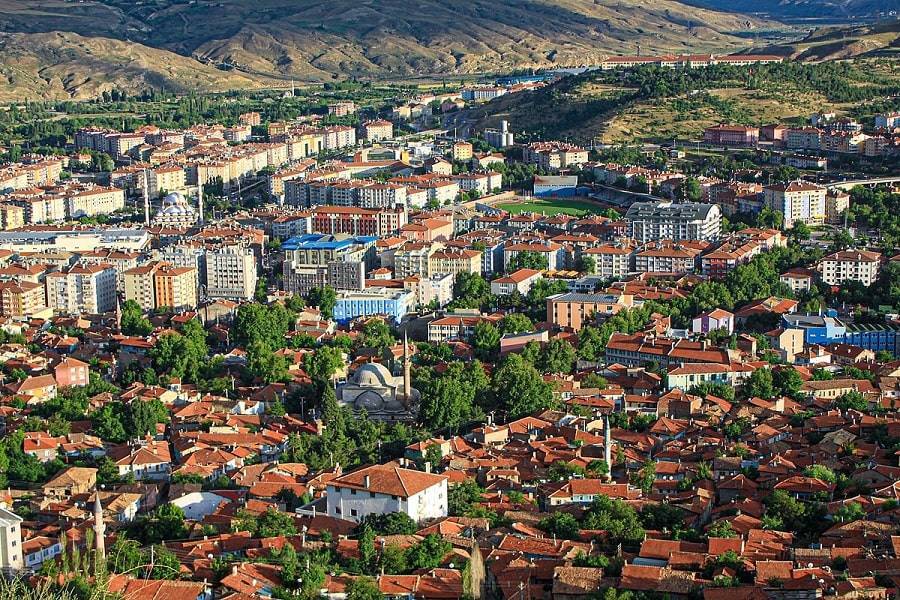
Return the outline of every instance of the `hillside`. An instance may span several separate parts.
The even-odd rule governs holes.
[[[787,56],[797,60],[814,61],[842,59],[865,56],[896,56],[900,49],[900,20],[887,20],[875,24],[838,27],[822,27],[811,32],[803,39],[787,44],[775,45],[766,49],[767,52]]]
[[[5,32],[4,41],[17,52],[0,52],[0,70],[7,78],[25,63],[30,70],[7,81],[0,95],[90,96],[105,85],[137,90],[149,82],[172,89],[213,87],[219,89],[256,82],[264,85],[274,80],[323,81],[346,77],[399,78],[415,75],[440,75],[488,72],[523,67],[585,64],[611,54],[642,52],[736,51],[748,49],[747,30],[778,26],[768,21],[689,6],[678,0],[365,0],[219,0],[215,1],[133,0],[0,0],[0,31]]]
[[[729,0],[725,3],[721,0],[686,0],[686,2],[699,7],[772,17],[784,21],[822,21],[843,22],[862,19],[877,19],[900,11],[900,0]]]

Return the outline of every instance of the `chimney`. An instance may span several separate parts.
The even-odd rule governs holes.
[[[431,473],[432,471],[432,464],[430,461],[426,461],[424,467],[425,465],[425,472],[427,473]]]
[[[231,571],[232,575],[237,575],[238,571],[238,566],[236,565],[232,565],[232,567]]]
[[[369,475],[365,475],[364,478],[364,486],[367,490],[370,486],[371,481]]]

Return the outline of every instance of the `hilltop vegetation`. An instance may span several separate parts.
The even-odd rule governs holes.
[[[776,121],[801,121],[817,110],[829,109],[864,117],[878,111],[897,108],[896,96],[900,93],[900,75],[894,62],[880,59],[854,62],[812,64],[793,62],[748,68],[721,66],[678,70],[649,66],[622,72],[594,72],[567,78],[542,90],[502,98],[472,112],[480,126],[494,126],[502,119],[509,119],[516,127],[526,127],[525,136],[567,138],[583,142],[599,137],[605,142],[632,141],[638,139],[659,141],[696,136],[708,125],[723,122],[759,125]]]

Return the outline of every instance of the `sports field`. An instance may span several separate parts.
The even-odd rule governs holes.
[[[497,208],[516,214],[525,212],[542,213],[547,215],[560,214],[579,216],[590,213],[602,213],[602,208],[598,203],[580,199],[555,198],[549,199],[531,198],[526,200],[519,201],[503,202],[496,205]]]

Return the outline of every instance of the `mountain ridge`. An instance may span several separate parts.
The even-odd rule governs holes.
[[[318,82],[347,78],[396,79],[421,75],[460,75],[531,67],[572,66],[596,61],[608,55],[640,52],[734,52],[748,49],[752,44],[743,33],[776,25],[765,20],[690,6],[679,0],[476,0],[336,0],[326,3],[310,0],[196,0],[190,3],[172,0],[147,0],[139,5],[129,0],[0,0],[0,41],[16,51],[0,55],[0,98],[33,97],[89,97],[106,87],[138,91],[149,82],[177,91],[184,88],[202,91],[264,85],[290,80]],[[34,65],[34,77],[15,71],[21,65]]]

